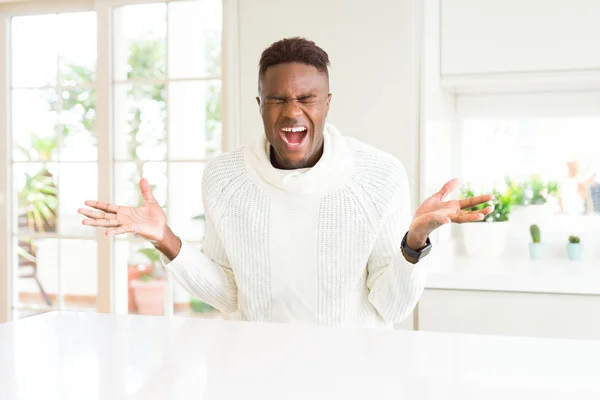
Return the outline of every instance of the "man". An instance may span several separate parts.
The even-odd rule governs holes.
[[[444,201],[445,197],[460,184],[454,179],[419,206],[411,222],[409,186],[405,172],[399,161],[392,156],[356,140],[342,136],[327,120],[331,99],[329,91],[328,54],[311,41],[291,37],[274,43],[261,55],[257,99],[265,133],[260,139],[218,157],[206,166],[202,182],[207,231],[201,253],[182,241],[167,227],[165,214],[154,198],[146,180],[139,182],[146,203],[140,209],[89,201],[85,203],[98,211],[80,209],[86,225],[112,227],[105,233],[112,235],[133,232],[151,241],[164,255],[163,262],[173,277],[193,295],[236,319],[257,321],[296,322],[339,326],[388,327],[409,315],[423,291],[426,271],[418,262],[430,249],[429,234],[444,223],[482,220],[491,210],[491,206],[475,213],[464,209],[492,200],[492,195],[456,201]]]

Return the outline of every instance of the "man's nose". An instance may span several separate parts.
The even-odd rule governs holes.
[[[302,109],[300,103],[296,100],[288,100],[284,105],[283,115],[291,119],[295,119],[297,116],[302,114]]]

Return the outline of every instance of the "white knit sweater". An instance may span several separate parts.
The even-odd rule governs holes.
[[[400,252],[401,241],[411,219],[409,187],[405,171],[399,161],[390,155],[351,138],[344,137],[329,123],[324,132],[324,155],[313,168],[291,171],[277,170],[270,164],[270,147],[265,137],[218,157],[206,166],[203,178],[203,197],[206,219],[206,233],[201,253],[184,242],[177,257],[170,262],[163,256],[163,262],[172,276],[192,295],[239,320],[306,323],[326,325],[365,327],[387,327],[406,318],[412,311],[424,288],[426,269],[423,262],[414,265],[407,262]]]

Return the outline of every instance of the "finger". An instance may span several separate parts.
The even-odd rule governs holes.
[[[135,233],[135,229],[133,229],[132,225],[123,225],[115,229],[111,229],[105,232],[106,237],[107,236],[113,236],[121,234],[130,233]]]
[[[435,215],[434,218],[435,221],[441,225],[447,224],[451,222],[451,218],[446,216],[440,215]]]
[[[146,178],[142,178],[140,181],[140,189],[146,203],[156,203],[156,201],[152,193],[150,185]]]
[[[440,190],[439,192],[434,195],[435,196],[442,200],[448,195],[458,188],[460,185],[460,181],[458,178],[454,178],[446,183]]]
[[[484,213],[475,212],[471,213],[468,212],[466,213],[455,214],[449,218],[453,219],[452,220],[452,222],[459,223],[482,221],[485,217],[486,216],[482,214]]]
[[[104,227],[114,227],[119,226],[121,225],[118,219],[84,219],[82,222],[83,225],[93,226]]]
[[[116,214],[109,213],[103,212],[105,211],[90,210],[82,208],[78,209],[78,213],[90,218],[99,219],[115,219],[117,218]]]
[[[463,199],[462,198],[459,202],[461,208],[470,208],[493,200],[495,196],[491,195],[483,195],[479,196]]]
[[[89,200],[84,202],[84,204],[90,207],[100,210],[116,214],[119,211],[120,207],[116,205],[95,201]]]
[[[488,206],[483,209],[477,210],[461,210],[457,211],[457,214],[461,215],[470,214],[482,214],[485,216],[491,213],[494,209],[494,207],[490,206]]]
[[[425,236],[427,236],[433,231],[443,225],[451,222],[451,219],[446,215],[435,213],[430,213],[423,215],[414,220],[413,225],[411,225],[411,229]]]
[[[493,211],[493,207],[489,206],[481,210],[477,210],[471,211],[460,210],[455,214],[451,216],[452,222],[460,223],[469,222],[481,221],[489,214]]]

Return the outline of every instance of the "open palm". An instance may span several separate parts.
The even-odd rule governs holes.
[[[112,228],[106,231],[106,235],[115,235],[127,233],[135,233],[151,241],[160,241],[164,236],[167,225],[165,212],[155,199],[150,188],[148,181],[145,178],[140,181],[140,187],[144,200],[144,205],[136,208],[128,206],[120,206],[96,201],[88,200],[84,204],[96,210],[81,208],[77,212],[89,218],[82,220],[83,225]]]
[[[490,195],[484,195],[458,200],[445,200],[445,197],[459,187],[460,183],[459,179],[453,179],[445,184],[440,191],[427,199],[417,208],[414,218],[411,224],[411,231],[421,237],[426,237],[437,228],[441,226],[452,222],[459,223],[478,221],[483,220],[487,215],[493,211],[493,206],[488,206],[480,210],[468,210],[468,209],[493,200],[494,196]]]

